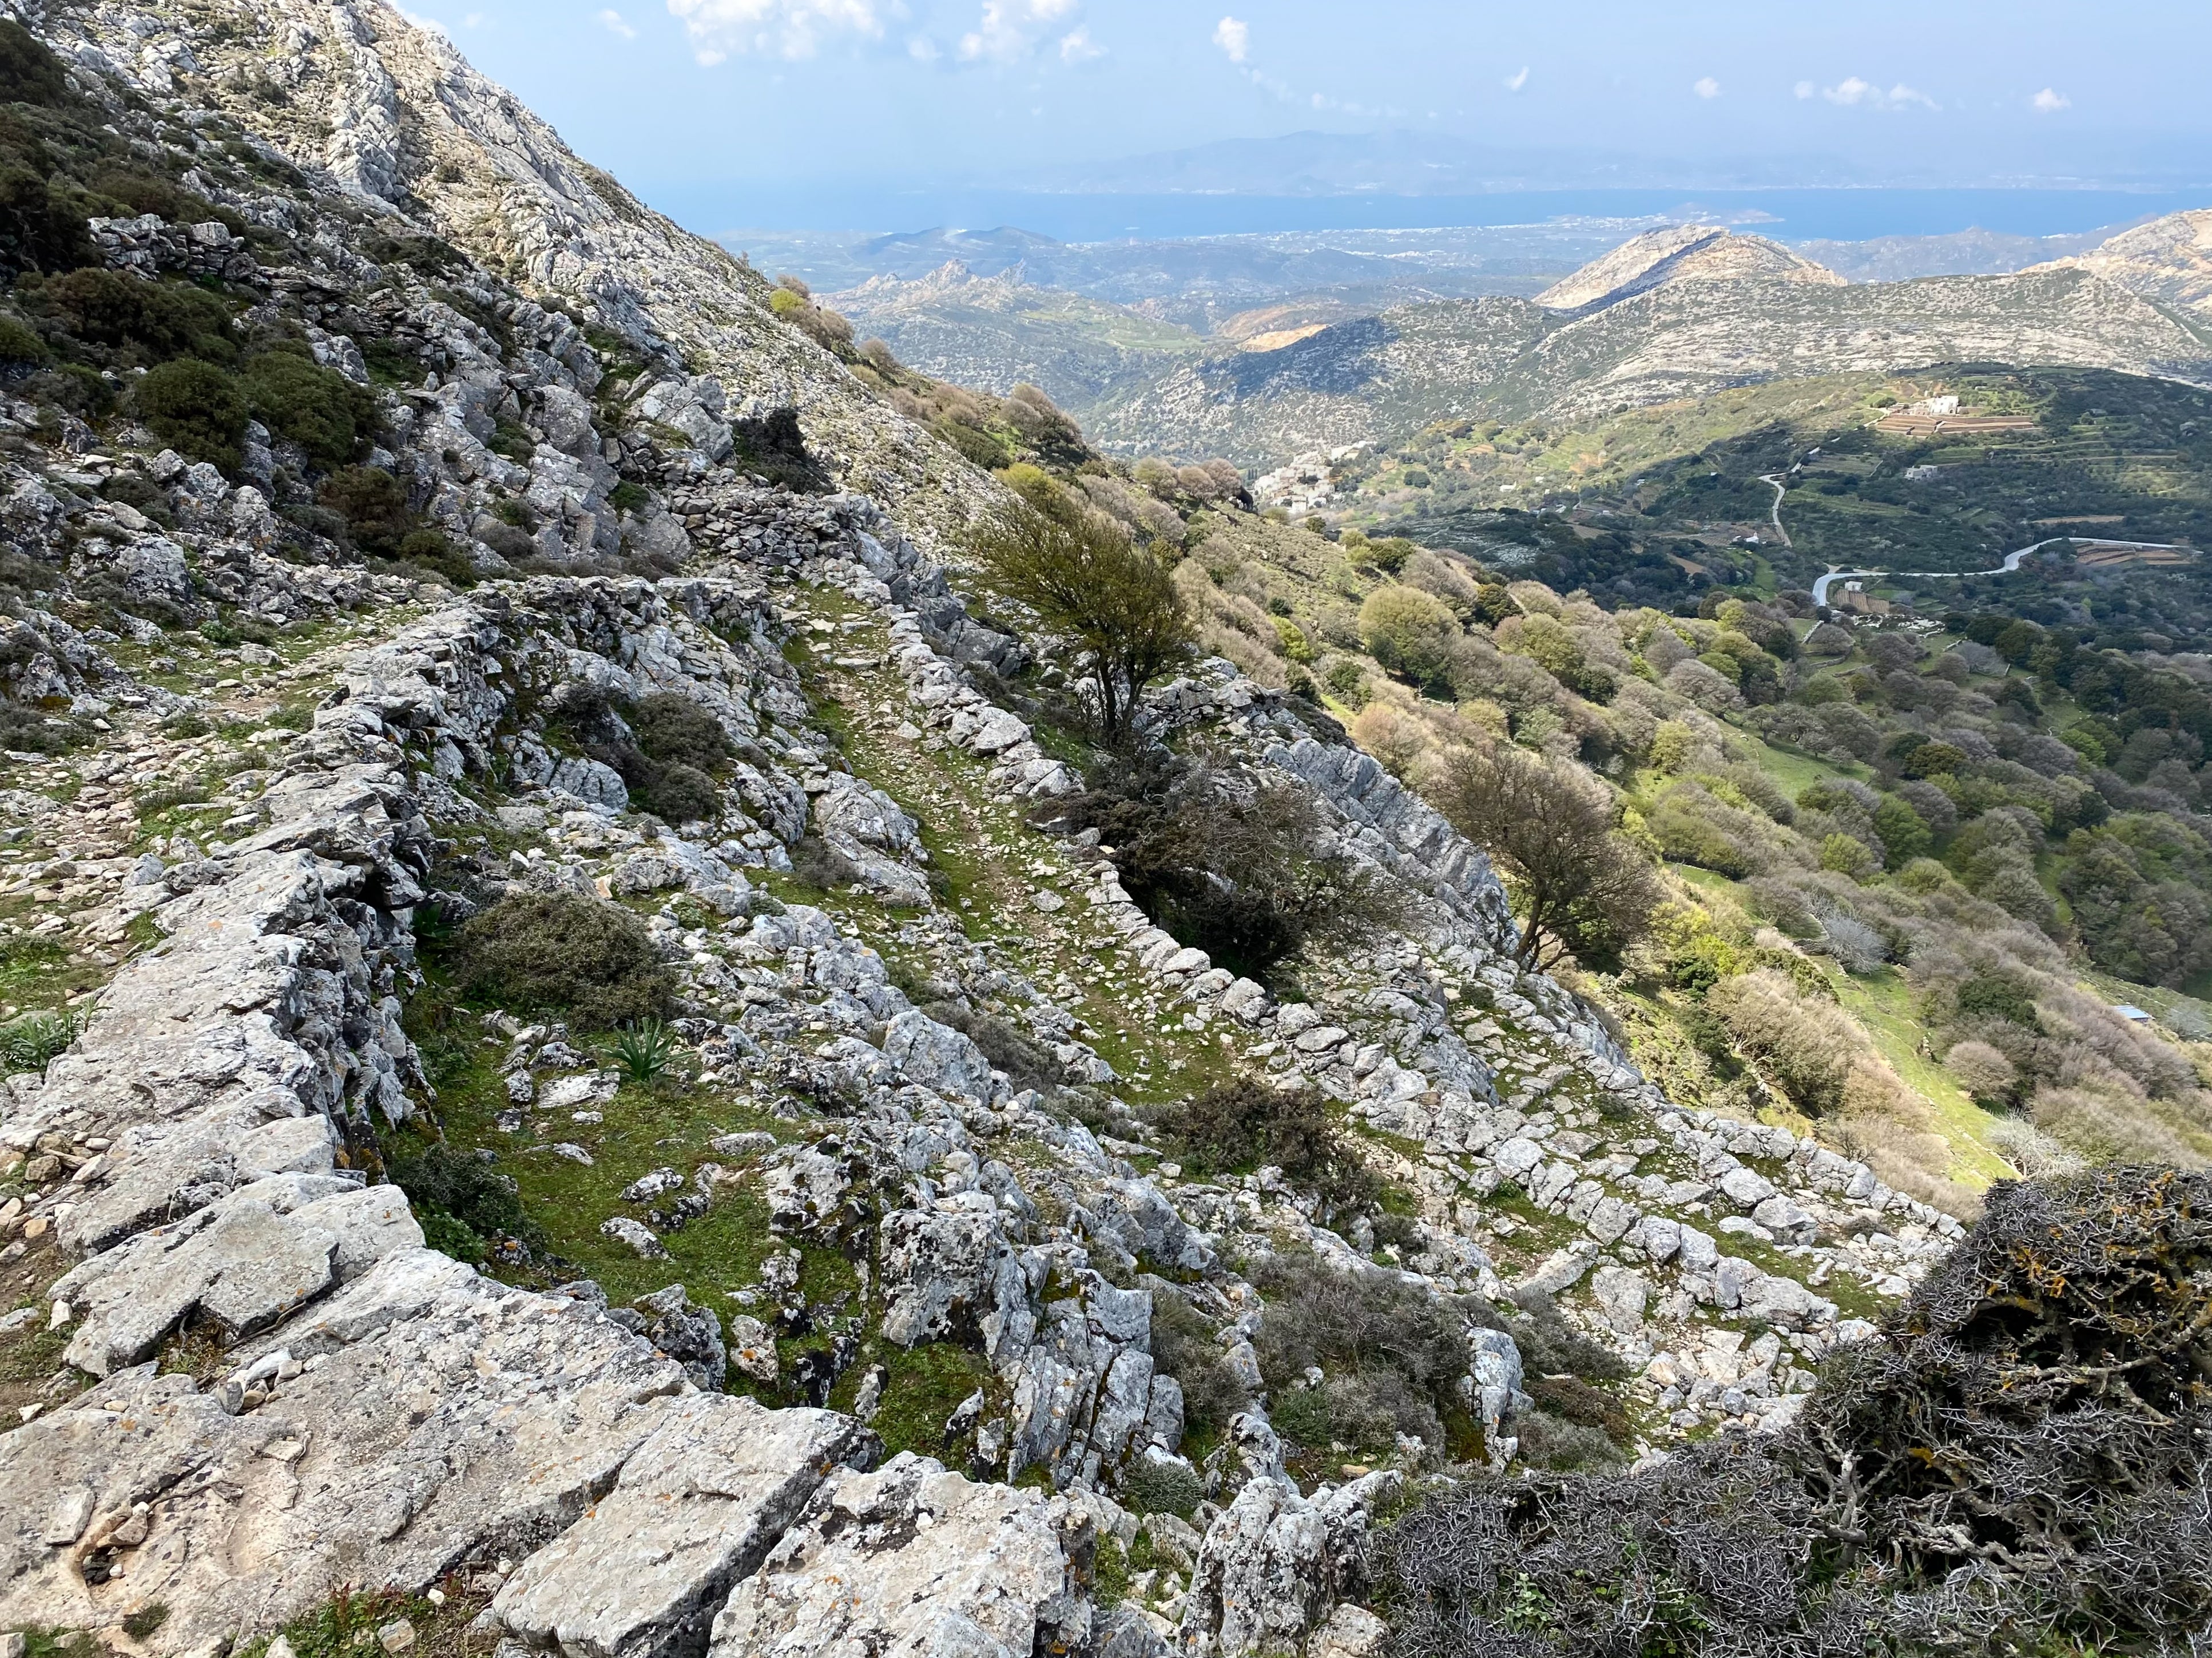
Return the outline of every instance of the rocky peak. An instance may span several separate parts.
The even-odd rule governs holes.
[[[1722,227],[1685,225],[1645,232],[1568,276],[1537,297],[1535,303],[1547,309],[1581,315],[1594,313],[1632,297],[1674,282],[1768,277],[1819,285],[1843,285],[1844,278],[1779,244],[1762,237],[1735,234]]]

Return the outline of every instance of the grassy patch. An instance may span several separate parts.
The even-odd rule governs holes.
[[[872,1343],[865,1359],[847,1374],[832,1403],[848,1409],[871,1360],[882,1363],[887,1373],[881,1404],[870,1426],[884,1441],[887,1456],[906,1450],[933,1457],[943,1456],[945,1424],[962,1401],[990,1382],[991,1372],[981,1355],[950,1343],[931,1343],[906,1351],[887,1343]]]
[[[1896,969],[1885,968],[1875,975],[1853,978],[1832,967],[1826,969],[1843,1007],[1858,1021],[1905,1082],[1929,1104],[1935,1127],[1951,1145],[1954,1160],[1950,1177],[1978,1190],[2013,1172],[2000,1155],[1989,1147],[1985,1137],[1996,1118],[1978,1106],[1936,1063],[1919,1050],[1925,1031],[1910,987]]]
[[[617,1213],[642,1218],[641,1206],[622,1202],[622,1190],[655,1168],[670,1167],[688,1177],[700,1163],[715,1160],[708,1141],[722,1133],[765,1129],[787,1138],[791,1130],[751,1102],[708,1087],[666,1081],[653,1088],[624,1084],[614,1098],[597,1107],[601,1121],[579,1124],[568,1113],[535,1113],[532,1127],[514,1135],[500,1133],[496,1120],[508,1102],[497,1066],[505,1045],[489,1042],[477,1014],[418,996],[406,1020],[430,1066],[446,1145],[458,1152],[494,1151],[496,1170],[515,1180],[524,1210],[559,1263],[532,1274],[493,1266],[489,1270],[510,1278],[591,1276],[617,1304],[680,1280],[694,1300],[726,1316],[732,1309],[718,1297],[753,1284],[763,1260],[781,1244],[769,1233],[766,1204],[751,1183],[724,1188],[708,1213],[665,1236],[669,1260],[644,1260],[598,1228]],[[428,1144],[419,1133],[394,1135],[386,1153],[394,1161],[422,1154]],[[580,1146],[593,1161],[586,1167],[546,1149],[556,1143]]]

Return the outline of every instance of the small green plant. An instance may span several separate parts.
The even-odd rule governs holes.
[[[168,1618],[168,1610],[165,1604],[155,1602],[141,1607],[126,1615],[122,1621],[123,1630],[134,1640],[144,1640],[159,1630]]]
[[[70,1013],[36,1013],[20,1019],[0,1029],[0,1067],[10,1072],[43,1071],[51,1061],[70,1048],[82,1034],[85,1023],[79,1016]]]
[[[612,1047],[618,1068],[629,1080],[641,1086],[651,1087],[670,1071],[678,1050],[677,1037],[664,1022],[656,1018],[631,1023],[617,1035]]]

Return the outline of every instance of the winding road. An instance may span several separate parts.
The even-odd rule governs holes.
[[[2094,537],[2061,536],[2048,538],[2006,555],[1999,569],[1985,571],[1881,571],[1835,568],[1816,580],[1812,589],[1814,604],[1826,605],[1830,586],[1838,580],[1877,577],[1944,577],[1982,574],[2015,573],[2023,561],[2045,547],[2064,542],[2081,541],[2088,544],[2140,550],[2171,550],[2193,552],[2198,550],[2171,544],[2153,544]]]
[[[1795,548],[1781,520],[1780,511],[1787,489],[1786,479],[1781,475],[1761,475],[1761,481],[1767,483],[1775,491],[1775,498],[1771,514],[1775,531],[1782,544],[1786,548]]]

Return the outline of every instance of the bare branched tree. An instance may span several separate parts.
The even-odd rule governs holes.
[[[1567,955],[1613,955],[1640,936],[1660,896],[1656,876],[1642,853],[1617,832],[1618,809],[1604,785],[1577,768],[1507,747],[1462,753],[1447,764],[1431,793],[1434,802],[1460,831],[1490,853],[1513,889],[1522,906],[1520,961],[1527,968],[1547,969]]]

